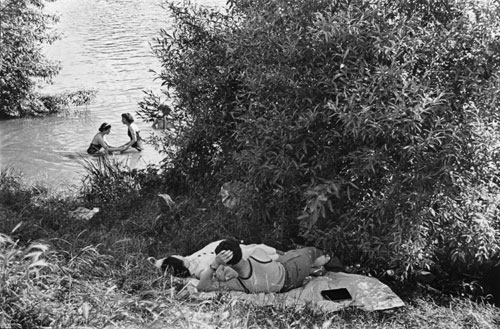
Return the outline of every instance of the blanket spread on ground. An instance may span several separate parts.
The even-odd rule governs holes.
[[[277,304],[300,308],[308,304],[316,307],[325,312],[337,311],[347,307],[356,307],[366,311],[385,310],[404,306],[404,302],[386,285],[375,278],[366,276],[339,272],[327,272],[325,276],[315,277],[307,281],[303,287],[295,289],[285,293],[272,293],[248,294],[241,292],[231,291],[231,295],[238,299],[248,301],[263,306]],[[321,296],[321,291],[326,290],[337,289],[340,288],[346,288],[352,296],[352,300],[349,300],[337,302],[326,300]],[[210,298],[216,295],[216,291],[207,293],[199,293],[198,298]]]

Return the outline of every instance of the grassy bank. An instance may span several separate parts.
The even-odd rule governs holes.
[[[169,275],[161,275],[146,259],[150,256],[160,256],[172,251],[187,253],[211,240],[210,234],[222,235],[235,232],[221,231],[213,234],[214,223],[208,222],[192,228],[192,236],[181,230],[183,222],[202,219],[207,210],[200,209],[186,200],[176,200],[175,206],[167,206],[156,195],[165,188],[142,175],[140,193],[135,183],[141,173],[130,173],[130,179],[124,179],[109,167],[109,176],[99,176],[102,180],[76,195],[39,185],[25,186],[12,172],[2,171],[0,183],[0,313],[0,328],[66,328],[70,327],[111,328],[495,328],[500,326],[500,310],[491,305],[430,290],[425,285],[392,287],[405,301],[407,306],[400,309],[376,312],[365,312],[353,308],[334,313],[321,313],[309,307],[299,311],[280,305],[260,307],[243,303],[226,294],[221,294],[210,300],[199,300],[185,293],[182,283]],[[91,207],[99,204],[101,211],[88,221],[75,218],[70,211],[80,206]],[[192,207],[192,218],[174,218],[171,207]],[[108,184],[114,189],[103,188]]]
[[[225,293],[209,300],[198,300],[182,293],[181,284],[170,276],[161,276],[148,263],[139,249],[135,254],[121,255],[121,261],[117,263],[119,256],[110,256],[109,251],[90,245],[71,255],[61,250],[46,250],[38,244],[21,250],[4,240],[3,249],[1,304],[1,328],[35,328],[40,327],[63,328],[73,327],[120,328],[496,328],[500,323],[500,310],[490,305],[473,302],[467,299],[449,298],[438,303],[429,296],[425,296],[418,292],[406,298],[407,306],[397,310],[370,312],[350,309],[335,313],[320,313],[309,307],[299,311],[279,305],[271,307],[258,307],[235,300]],[[47,263],[38,263],[43,258]],[[115,241],[116,245],[126,242]]]

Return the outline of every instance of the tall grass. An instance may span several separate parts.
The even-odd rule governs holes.
[[[153,268],[148,266],[143,257],[133,257],[135,261],[126,262],[120,265],[110,263],[110,257],[100,253],[98,246],[87,246],[69,258],[43,244],[35,244],[22,248],[9,237],[2,234],[0,238],[0,328],[66,328],[80,326],[95,328],[111,327],[116,328],[312,328],[461,328],[483,329],[497,327],[500,323],[500,311],[491,306],[453,298],[445,305],[437,304],[429,299],[417,298],[410,300],[407,307],[401,309],[377,312],[366,312],[350,309],[334,313],[323,313],[310,306],[300,310],[279,304],[263,307],[241,301],[227,293],[220,293],[210,297],[200,299],[186,293],[181,281],[168,275],[161,275]],[[123,271],[124,277],[117,277],[118,271]],[[95,272],[96,266],[102,268],[102,272]]]
[[[50,296],[44,292],[46,286],[58,278],[49,274],[54,265],[47,259],[51,257],[47,254],[48,246],[38,243],[34,243],[24,248],[19,248],[11,238],[1,233],[0,235],[0,327],[4,328],[8,328],[12,322],[23,325],[21,327],[35,327],[49,324],[47,320],[39,310],[40,303],[47,300]]]
[[[74,250],[69,257],[60,251],[52,249],[48,244],[36,243],[23,247],[14,242],[8,235],[0,234],[0,328],[38,328],[42,327],[63,328],[76,325],[91,325],[100,326],[127,319],[148,319],[145,313],[150,303],[142,302],[141,292],[136,296],[127,293],[151,289],[152,282],[158,282],[158,274],[151,268],[147,267],[147,260],[141,265],[142,287],[117,280],[116,274],[128,265],[112,267],[110,261],[111,257],[100,253],[98,247],[89,245],[79,250]],[[169,289],[166,281],[160,288]]]
[[[142,189],[138,181],[134,179],[138,171],[132,171],[121,162],[108,156],[100,156],[95,159],[83,159],[82,164],[87,173],[83,181],[83,188],[82,193],[86,201],[100,205],[108,204],[121,198],[125,195],[139,196],[138,192]]]

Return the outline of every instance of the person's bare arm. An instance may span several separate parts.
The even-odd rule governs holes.
[[[106,152],[110,152],[119,151],[122,149],[119,147],[115,147],[110,145],[105,137],[101,137],[99,140],[99,141],[101,145],[105,150]]]
[[[219,266],[215,274],[217,281],[221,282],[225,282],[238,277],[238,273],[233,269],[229,266]]]
[[[220,265],[225,265],[232,257],[232,252],[228,250],[224,250],[217,254],[214,261],[210,266],[210,267],[204,270],[200,274],[200,279],[196,288],[200,291],[209,291],[213,288],[212,285],[212,278],[214,273]]]
[[[202,271],[200,275],[200,279],[197,285],[197,289],[200,291],[211,291],[210,286],[211,288],[213,274],[215,271],[211,268]]]
[[[211,280],[209,284],[203,288],[203,290],[199,289],[197,285],[196,287],[199,292],[200,291],[208,292],[213,291],[242,291],[242,292],[246,291],[245,289],[237,278],[238,277],[235,277],[223,282],[222,282],[215,280]]]

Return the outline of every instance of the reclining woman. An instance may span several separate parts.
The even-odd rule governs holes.
[[[246,259],[242,257],[242,249],[238,241],[232,239],[221,241],[215,250],[216,256],[208,271],[203,271],[197,286],[198,291],[209,291],[221,289],[244,291],[248,293],[260,293],[285,292],[302,286],[305,278],[310,275],[316,268],[326,265],[331,258],[315,247],[307,247],[288,251],[279,257],[278,261],[271,258],[261,249],[256,248],[250,256]],[[212,277],[219,267],[227,264],[239,275],[231,280],[214,284]]]
[[[88,154],[94,155],[98,153],[104,148],[104,153],[107,153],[115,151],[119,151],[123,150],[119,147],[114,147],[108,144],[106,137],[106,135],[110,134],[111,129],[111,125],[105,122],[106,123],[102,123],[98,130],[100,131],[94,136],[90,145],[87,150]]]

